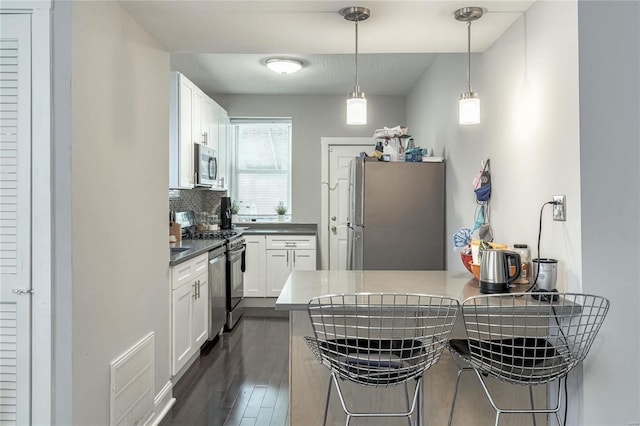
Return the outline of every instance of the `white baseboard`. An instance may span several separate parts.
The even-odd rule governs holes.
[[[158,394],[154,397],[154,416],[145,424],[152,426],[157,426],[163,419],[175,403],[176,399],[172,397],[172,382],[168,381]]]

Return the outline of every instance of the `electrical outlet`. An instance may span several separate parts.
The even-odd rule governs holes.
[[[553,201],[558,204],[553,204],[553,221],[566,221],[566,195],[553,195]]]

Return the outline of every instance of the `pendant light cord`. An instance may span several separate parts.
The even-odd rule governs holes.
[[[467,71],[468,81],[468,92],[470,93],[472,92],[471,83],[471,50],[470,52],[471,46],[471,20],[467,20],[468,38],[468,67]]]
[[[355,85],[354,92],[358,95],[360,91],[359,87],[358,76],[358,24],[359,18],[360,17],[356,16],[355,21]]]

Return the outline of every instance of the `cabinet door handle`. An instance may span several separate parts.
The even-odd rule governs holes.
[[[200,290],[201,283],[199,279],[197,282],[197,286],[198,300],[201,297]]]
[[[295,269],[296,253],[294,250],[293,255],[293,268]]]
[[[287,268],[289,265],[289,251],[287,251],[286,260],[287,264]]]

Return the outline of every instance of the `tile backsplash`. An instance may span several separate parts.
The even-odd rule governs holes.
[[[222,197],[227,196],[227,191],[215,191],[200,189],[188,189],[186,190],[174,189],[169,191],[169,198],[170,210],[181,211],[186,211],[193,210],[196,214],[200,212],[209,212],[220,215],[220,201]]]

